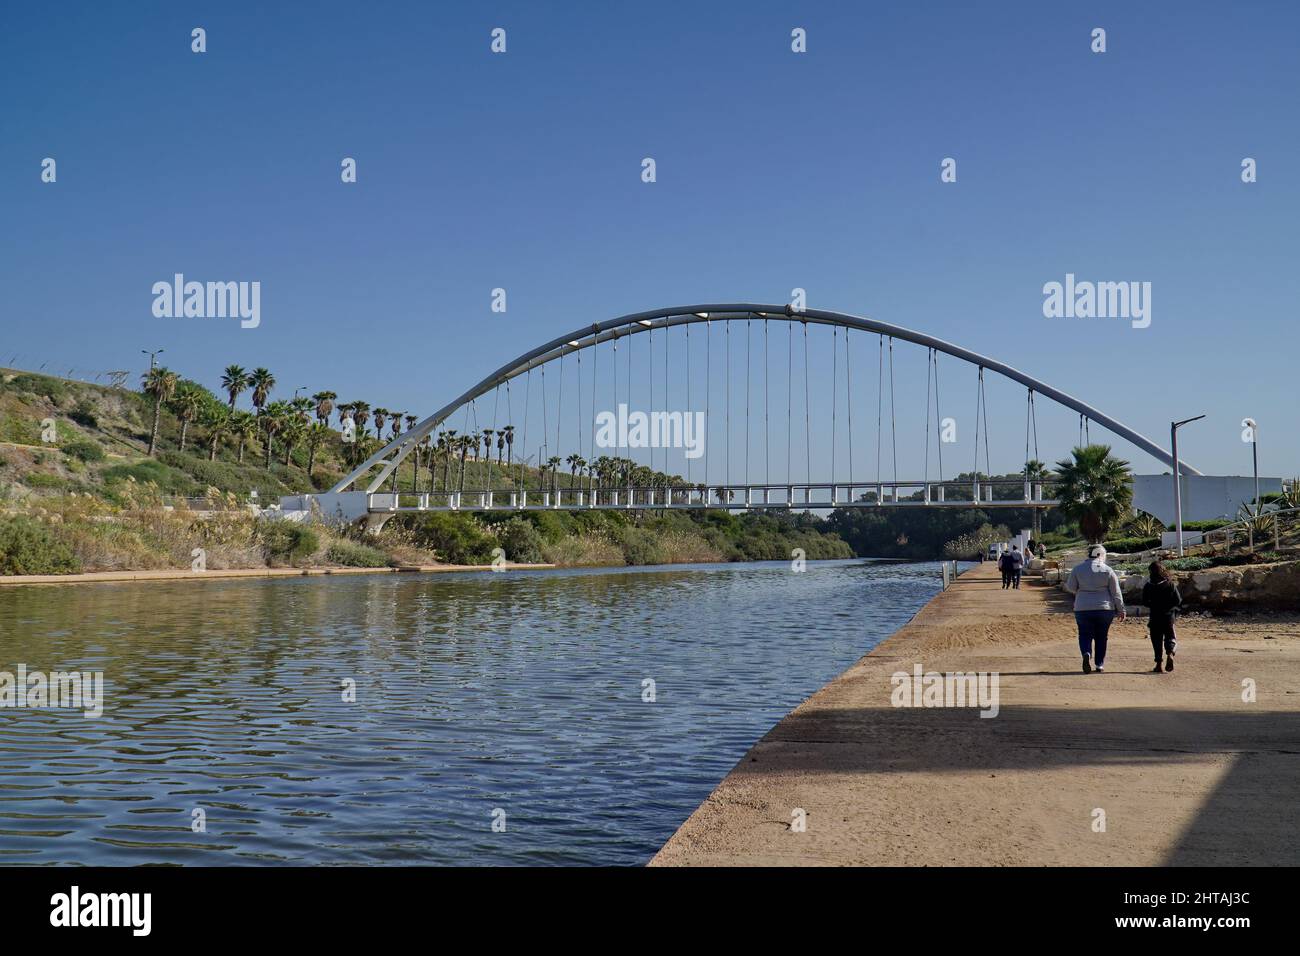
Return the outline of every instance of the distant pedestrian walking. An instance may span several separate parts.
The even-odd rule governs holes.
[[[1143,587],[1141,603],[1150,609],[1149,632],[1155,660],[1154,673],[1161,673],[1162,649],[1164,653],[1164,671],[1174,670],[1174,660],[1177,644],[1174,622],[1175,614],[1182,604],[1182,598],[1167,569],[1159,561],[1149,564],[1149,580]]]
[[[1010,556],[1012,588],[1016,589],[1020,588],[1021,575],[1025,562],[1024,556],[1019,550],[1018,546],[1013,546]]]
[[[1126,612],[1117,575],[1106,563],[1106,550],[1099,544],[1090,545],[1088,559],[1073,568],[1065,583],[1065,589],[1074,596],[1074,607],[1084,674],[1090,673],[1095,662],[1097,672],[1104,672],[1109,628],[1115,619],[1125,620]]]
[[[998,567],[1001,573],[1002,583],[1002,588],[1007,589],[1011,586],[1012,574],[1012,569],[1011,556],[1010,552],[1005,551],[1000,554],[998,561]]]

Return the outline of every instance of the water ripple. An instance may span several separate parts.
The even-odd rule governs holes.
[[[0,709],[0,860],[12,864],[637,864],[646,861],[758,737],[792,707],[907,620],[938,588],[937,566],[852,562],[811,563],[798,575],[784,562],[620,570],[371,576],[0,590],[0,669],[104,671],[104,713],[96,720],[70,710]],[[655,681],[655,702],[641,700],[645,679]],[[505,810],[505,833],[491,829],[496,809]],[[192,829],[196,809],[206,816],[206,830]]]

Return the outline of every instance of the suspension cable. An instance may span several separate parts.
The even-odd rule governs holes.
[[[805,435],[806,457],[806,481],[811,485],[811,451],[810,396],[808,350],[808,334],[807,321],[803,319],[804,357],[805,387]]]
[[[788,340],[787,351],[787,460],[786,479],[787,483],[793,483],[792,474],[792,405],[793,383],[793,323],[787,323]]]
[[[745,385],[746,389],[745,408],[745,484],[750,484],[752,480],[752,473],[750,469],[750,430],[752,401],[751,396],[751,333],[752,319],[746,318],[746,341],[745,348],[746,368]]]
[[[974,459],[973,473],[976,489],[975,501],[979,501],[979,483],[978,460],[980,429],[980,404],[983,382],[983,368],[981,365],[978,369],[977,382],[977,390],[975,416]]]
[[[557,399],[557,435],[556,454],[559,455],[562,451],[562,409],[563,387],[564,376],[563,373],[564,352],[561,351],[559,362],[559,379]],[[553,480],[558,493],[558,477],[554,475]]]
[[[575,352],[577,365],[576,377],[578,394],[575,409],[575,414],[577,453],[580,459],[584,457],[583,434],[581,418],[582,396],[581,353],[581,348]]]
[[[530,404],[531,374],[531,367],[526,374],[525,415],[522,436],[522,453],[519,468],[519,490],[526,492],[525,475],[525,465],[528,455],[527,439]]]
[[[837,415],[838,397],[837,393],[838,375],[838,328],[833,325],[832,351],[833,355],[832,368],[832,422],[831,465],[832,499],[834,499],[834,483],[837,479],[836,460],[837,432]]]
[[[877,464],[877,486],[881,481],[882,470],[881,455],[881,445],[883,425],[883,391],[884,369],[884,352],[883,333],[879,337],[878,382],[878,404],[876,456]],[[884,504],[881,500],[882,495],[878,493],[877,498],[877,504]]]
[[[632,406],[633,358],[632,354],[633,338],[629,337],[627,343],[627,408],[630,417]],[[636,462],[632,453],[629,437],[628,454],[629,465],[627,472],[629,495],[629,503],[631,500],[632,476],[631,465]]]
[[[938,456],[938,481],[943,482],[942,439],[941,427],[942,423],[940,408],[939,371],[938,353],[937,349],[933,350],[934,364],[935,402],[936,434],[936,445]]]
[[[710,432],[712,420],[710,412],[711,404],[711,321],[706,318],[706,379],[705,383],[706,393],[706,434]],[[709,456],[712,442],[709,438],[705,443],[705,456],[703,481],[706,485],[705,501],[707,505],[708,497],[707,485],[709,480]]]
[[[492,492],[492,437],[494,437],[497,430],[500,392],[500,385],[498,384],[494,393],[494,399],[492,421],[492,436],[488,438],[487,459],[487,480],[486,491]]]
[[[854,467],[853,444],[852,402],[851,391],[851,364],[850,331],[846,326],[845,331],[846,365],[846,395],[848,438],[848,472],[850,501],[853,497],[853,473]]]
[[[1026,436],[1025,459],[1026,466],[1030,460],[1031,428],[1031,422],[1033,407],[1033,401],[1034,391],[1030,387],[1027,392],[1026,421]]]
[[[685,346],[686,360],[686,399],[687,415],[693,416],[695,414],[691,397],[691,366],[690,331],[690,323],[685,325],[686,342]],[[686,461],[688,475],[687,480],[688,485],[693,485],[693,459],[687,456]],[[689,491],[686,503],[689,503]]]
[[[764,413],[765,425],[765,484],[771,485],[770,466],[770,390],[769,333],[770,319],[764,317],[764,373],[765,409]]]
[[[545,377],[546,364],[540,365],[540,370],[543,411],[542,429],[542,444],[539,454],[539,479],[544,472],[541,468],[543,460],[548,461],[550,457],[549,452],[548,432],[549,424],[548,399]],[[545,486],[543,481],[539,486],[539,491],[543,491]]]
[[[977,412],[982,408],[983,417],[984,443],[986,458],[986,477],[992,478],[989,450],[989,427],[987,417],[987,403],[984,382],[984,373],[985,369],[981,366],[979,370],[979,390]],[[978,472],[978,443],[976,449],[976,467]]]
[[[896,395],[895,388],[893,340],[891,336],[889,344],[889,355],[891,398],[891,432],[893,479],[895,483],[894,492],[894,500],[897,500],[898,483],[897,456],[896,413]]]
[[[933,356],[933,349],[928,347],[926,356],[927,360],[926,400],[925,423],[925,445],[923,481],[929,484],[929,448],[930,426],[931,394],[931,376]]]
[[[654,324],[651,324],[647,331],[648,339],[648,372],[649,398],[647,408],[649,415],[649,421],[653,421],[654,401],[653,339]],[[654,470],[654,445],[652,440],[649,444],[649,466],[652,473]]]

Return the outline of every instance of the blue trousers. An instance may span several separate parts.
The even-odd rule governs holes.
[[[1107,647],[1108,632],[1115,615],[1115,610],[1090,610],[1074,612],[1078,629],[1080,650],[1083,657],[1091,657],[1095,665],[1099,667],[1104,665]]]

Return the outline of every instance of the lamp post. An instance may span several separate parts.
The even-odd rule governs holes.
[[[1177,553],[1180,558],[1184,553],[1181,501],[1181,481],[1177,439],[1177,429],[1184,425],[1205,418],[1204,414],[1191,418],[1171,423],[1171,447],[1173,462],[1174,495],[1176,519]]]
[[[150,356],[150,372],[154,370],[156,362],[156,355],[161,354],[166,350],[162,349],[154,351],[142,349],[141,352]]]
[[[1243,428],[1249,430],[1252,451],[1254,482],[1255,511],[1258,515],[1261,506],[1259,482],[1257,446],[1258,432],[1258,426],[1254,418],[1247,418],[1242,421]]]

